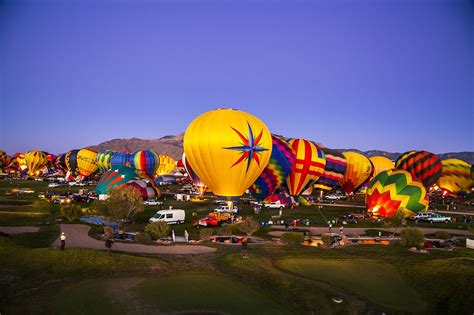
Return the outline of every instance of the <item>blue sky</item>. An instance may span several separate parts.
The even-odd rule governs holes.
[[[457,0],[367,1],[111,1],[44,1],[0,1],[0,148],[9,153],[37,149],[58,153],[116,138],[155,138],[184,131],[191,120],[202,112],[219,107],[231,107],[250,112],[264,121],[272,133],[315,140],[330,148],[379,149],[393,151],[423,149],[438,153],[454,151],[474,151],[474,2]]]

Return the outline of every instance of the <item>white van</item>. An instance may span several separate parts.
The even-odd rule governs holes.
[[[175,194],[174,197],[175,200],[180,201],[191,201],[191,196],[186,194]]]
[[[161,221],[165,222],[168,224],[179,224],[184,223],[185,219],[185,211],[181,209],[172,209],[168,210],[161,210],[159,211],[151,218],[149,220],[150,223]]]

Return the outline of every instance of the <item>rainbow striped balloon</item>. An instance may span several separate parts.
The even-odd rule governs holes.
[[[338,185],[343,178],[346,171],[347,165],[346,159],[343,154],[331,149],[325,148],[321,148],[325,154],[326,158],[326,165],[323,173],[316,182],[314,187],[325,190],[330,190]]]
[[[130,156],[130,165],[141,177],[152,178],[157,170],[159,166],[160,162],[158,155],[154,152],[150,150],[145,150],[141,151],[137,151]]]
[[[106,194],[111,189],[117,186],[124,184],[129,181],[138,177],[135,171],[129,167],[123,166],[119,166],[105,172],[100,179],[97,186],[95,190],[97,194]]]

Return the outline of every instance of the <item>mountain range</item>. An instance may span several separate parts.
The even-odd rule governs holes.
[[[160,154],[168,155],[177,160],[181,159],[183,151],[183,146],[184,132],[175,136],[171,135],[165,136],[158,139],[141,139],[137,138],[125,139],[115,139],[103,142],[97,145],[91,146],[89,147],[97,151],[105,150],[122,151],[126,150],[132,152],[139,150],[152,150]],[[394,161],[402,154],[399,152],[391,152],[376,150],[363,151],[356,149],[337,149],[335,150],[340,152],[347,151],[352,151],[360,153],[368,157],[375,156],[384,156]],[[439,154],[438,155],[441,160],[449,158],[457,158],[465,161],[471,164],[474,164],[474,152],[454,152]]]

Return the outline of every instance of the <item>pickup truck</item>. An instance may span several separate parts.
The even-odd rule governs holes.
[[[206,217],[195,222],[194,221],[194,226],[196,227],[203,226],[207,227],[208,226],[219,226],[223,223],[228,222],[230,221],[231,217],[229,213],[224,213],[214,212],[216,213],[211,213]]]
[[[163,204],[163,202],[156,199],[149,199],[145,201],[144,200],[144,204],[147,206],[158,206]]]
[[[421,212],[415,215],[410,217],[411,220],[416,221],[427,221],[427,219],[431,217],[434,213],[432,212]]]
[[[225,213],[225,212],[238,213],[239,211],[238,207],[236,206],[233,207],[231,211],[228,205],[222,205],[215,209],[214,208],[214,212]]]
[[[433,214],[424,221],[426,221],[430,223],[435,223],[439,222],[450,223],[451,221],[451,217],[444,216],[440,214],[436,213]]]
[[[281,209],[285,208],[285,205],[280,203],[281,202],[273,202],[269,203],[265,203],[264,206],[265,208],[276,209]]]

